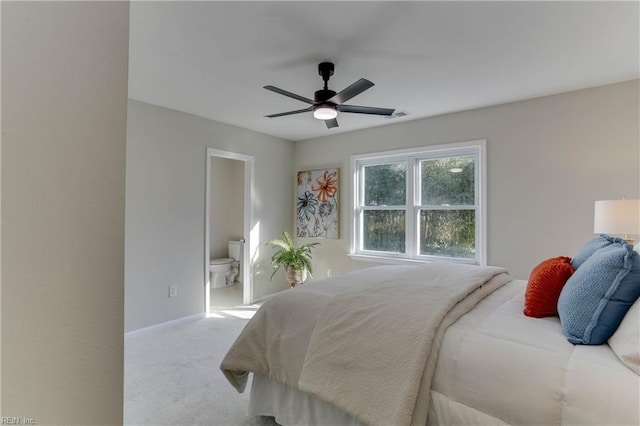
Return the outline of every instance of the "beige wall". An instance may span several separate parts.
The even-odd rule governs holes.
[[[244,162],[220,157],[211,157],[210,201],[210,258],[212,259],[228,257],[228,241],[244,238]]]
[[[230,199],[231,204],[227,207],[227,213],[230,218],[230,227],[229,240],[235,240],[246,237],[243,233],[244,223],[244,192],[245,188],[244,175],[244,162],[240,161],[235,161],[232,163],[231,178],[232,195]],[[224,247],[228,252],[228,247]]]
[[[129,7],[127,2],[2,2],[2,287],[2,416],[32,417],[38,424],[122,424],[123,374],[124,210]]]
[[[251,226],[258,252],[251,255],[254,259],[251,270],[256,298],[288,287],[283,276],[269,280],[271,252],[263,243],[282,234],[283,229],[291,230],[293,197],[293,142],[287,141],[187,114],[131,100],[129,104],[128,117],[126,203],[125,328],[128,331],[204,312],[205,183],[207,147],[255,157],[254,198],[254,220]],[[178,297],[168,298],[168,285],[178,285]]]
[[[2,234],[2,178],[2,141],[3,137],[2,124],[2,108],[1,104],[2,94],[1,83],[0,86],[0,415],[2,415],[2,319],[1,311],[2,301],[1,297],[2,291],[2,252],[1,248]],[[1,47],[2,33],[2,6],[0,3],[0,45]],[[1,75],[2,61],[1,48],[0,50],[0,73]]]
[[[480,139],[487,139],[488,217],[488,264],[505,266],[518,278],[527,278],[533,266],[549,257],[563,255],[572,256],[583,242],[592,237],[594,200],[640,196],[639,84],[638,80],[414,121],[296,143],[294,169],[303,170],[329,164],[338,164],[342,168],[341,199],[341,240],[323,240],[314,257],[314,276],[321,279],[330,267],[337,273],[374,265],[370,263],[352,261],[347,255],[349,248],[350,195],[349,180],[350,155],[404,148]]]

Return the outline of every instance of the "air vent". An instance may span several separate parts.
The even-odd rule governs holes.
[[[409,113],[405,111],[395,111],[392,115],[385,117],[388,119],[392,119],[405,117],[409,116]]]

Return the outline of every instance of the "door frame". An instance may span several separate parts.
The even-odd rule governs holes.
[[[244,266],[242,279],[243,289],[243,304],[251,304],[253,301],[253,292],[251,254],[253,243],[251,240],[251,226],[253,222],[253,217],[254,207],[252,202],[254,189],[254,157],[249,155],[228,151],[221,150],[208,147],[206,151],[206,171],[205,194],[205,244],[204,251],[205,313],[210,314],[210,275],[209,271],[210,257],[210,234],[211,228],[210,219],[211,201],[210,196],[211,162],[211,158],[216,157],[235,160],[244,162],[244,214],[243,231],[245,240],[242,261]]]

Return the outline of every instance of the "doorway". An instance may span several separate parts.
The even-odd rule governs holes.
[[[254,160],[252,156],[210,148],[207,148],[206,157],[205,206],[205,248],[204,252],[205,268],[205,311],[208,315],[216,305],[226,305],[230,303],[249,304],[253,301],[252,271],[250,254],[252,245],[250,228],[253,216],[252,194],[253,188]],[[210,260],[229,257],[227,241],[243,241],[243,248],[240,253],[240,266],[237,284],[224,288],[214,288],[211,281]]]

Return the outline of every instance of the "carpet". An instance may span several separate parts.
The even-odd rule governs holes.
[[[251,417],[247,414],[248,390],[241,395],[228,383],[219,369],[219,365],[226,352],[258,306],[246,306],[217,311],[206,318],[178,324],[166,328],[137,332],[125,336],[124,397],[124,425],[186,425],[241,426],[274,426],[278,424],[270,417]]]

